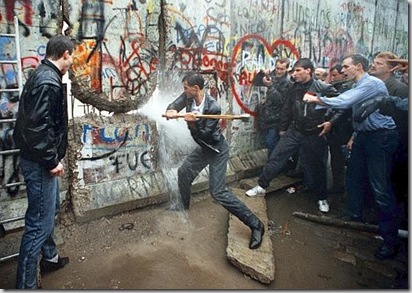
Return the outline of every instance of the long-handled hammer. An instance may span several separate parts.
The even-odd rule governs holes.
[[[196,119],[197,118],[216,119],[232,119],[230,120],[236,119],[240,119],[244,122],[246,122],[250,120],[251,115],[249,114],[234,115],[228,114],[219,114],[221,115],[215,114],[195,114]],[[185,116],[184,112],[183,114],[176,114],[178,115],[174,118],[171,119],[183,118],[185,117]],[[162,114],[162,118],[163,117],[167,118],[166,114]]]

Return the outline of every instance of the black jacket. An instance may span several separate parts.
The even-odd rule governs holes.
[[[257,125],[259,130],[263,130],[268,128],[277,127],[280,121],[280,114],[282,110],[283,104],[286,98],[285,95],[289,86],[292,84],[287,75],[277,78],[272,70],[270,76],[273,81],[272,85],[267,87],[266,100],[263,104],[259,102],[255,109],[257,116]],[[261,70],[255,77],[252,82],[253,85],[258,86],[264,86],[263,81],[264,74]]]
[[[41,163],[48,171],[56,167],[61,159],[65,156],[67,144],[67,106],[65,93],[62,82],[62,74],[54,64],[45,58],[29,78],[26,83],[19,101],[19,105],[16,124],[14,129],[13,138],[17,148],[19,148],[21,157],[30,160]]]
[[[294,127],[303,134],[310,134],[319,133],[322,131],[316,126],[325,122],[324,115],[327,109],[315,109],[316,105],[312,103],[303,103],[303,97],[307,92],[311,92],[319,94],[323,96],[333,97],[338,95],[337,90],[331,85],[318,80],[312,79],[306,83],[299,83],[295,82],[289,89],[286,94],[287,96],[281,114],[281,119],[279,127],[280,131],[286,131],[289,126],[293,123]]]
[[[206,119],[202,118],[195,121],[195,128],[193,128],[188,125],[191,135],[196,142],[202,147],[215,150],[214,149],[218,148],[218,145],[221,140],[224,139],[220,128],[218,119]],[[178,98],[168,105],[167,110],[175,110],[179,112],[185,108],[187,112],[191,112],[192,103],[193,103],[194,98],[187,98],[185,93],[182,93]],[[206,94],[204,103],[204,110],[203,114],[214,114],[221,115],[221,109],[219,105],[215,99],[207,94]]]
[[[329,141],[339,144],[346,144],[349,140],[353,132],[352,112],[352,108],[344,109],[340,109],[328,108],[325,116],[325,120],[331,122],[333,126],[331,130],[327,135]],[[355,82],[351,81],[340,81],[331,84],[337,89],[338,93],[342,93],[352,88]]]

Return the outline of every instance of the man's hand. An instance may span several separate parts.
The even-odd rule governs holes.
[[[49,171],[49,174],[52,176],[62,176],[64,173],[64,169],[63,164],[59,162],[59,164],[53,169]]]
[[[352,136],[351,137],[347,143],[348,150],[350,150],[351,152],[355,138]]]
[[[263,77],[262,81],[264,85],[268,87],[272,85],[273,83],[273,81],[270,75],[267,75]]]
[[[165,114],[167,119],[172,119],[177,118],[177,116],[178,112],[175,110],[167,110]]]
[[[196,114],[198,113],[192,112],[187,112],[186,114],[185,112],[184,118],[186,122],[195,122],[197,119]]]
[[[321,101],[318,97],[311,94],[306,93],[303,98],[303,101],[307,103],[313,103],[320,104],[321,102]]]
[[[330,121],[327,121],[317,126],[319,128],[323,128],[320,134],[319,133],[319,137],[326,135],[331,129],[333,125],[332,124]]]

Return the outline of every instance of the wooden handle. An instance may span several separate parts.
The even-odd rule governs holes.
[[[249,119],[251,115],[247,114],[238,115],[224,114],[195,114],[196,119],[197,118],[216,119]],[[177,114],[176,120],[178,118],[184,118],[185,114]],[[166,114],[162,114],[162,117],[168,118]]]

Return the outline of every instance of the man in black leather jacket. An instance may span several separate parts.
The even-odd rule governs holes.
[[[227,162],[229,158],[229,148],[225,138],[221,132],[218,119],[197,118],[195,114],[221,114],[221,109],[217,101],[205,92],[204,87],[204,79],[200,74],[194,73],[190,73],[183,79],[184,91],[176,100],[169,104],[166,110],[166,117],[169,119],[178,118],[178,112],[184,109],[186,110],[184,117],[193,138],[198,145],[185,159],[178,170],[178,184],[184,211],[189,209],[191,193],[191,184],[198,175],[205,167],[209,165],[209,190],[212,197],[227,210],[242,221],[246,225],[251,228],[251,236],[249,246],[250,249],[257,249],[261,244],[264,232],[264,225],[253,212],[230,191],[226,185],[226,178]]]
[[[255,187],[247,191],[245,195],[252,196],[265,195],[270,183],[281,171],[290,156],[299,150],[304,176],[310,176],[311,180],[306,180],[314,186],[307,186],[315,192],[317,197],[320,212],[328,212],[329,208],[326,191],[327,183],[327,143],[324,135],[331,129],[326,127],[318,127],[324,124],[324,115],[326,110],[315,109],[314,105],[302,102],[304,94],[310,92],[314,94],[321,93],[325,96],[336,96],[338,93],[334,87],[321,81],[313,79],[314,64],[307,58],[301,58],[294,65],[292,76],[296,82],[289,89],[287,93],[288,98],[285,102],[281,113],[280,130],[281,137],[265,166],[259,178],[258,183]]]
[[[275,68],[273,71],[265,70],[258,72],[252,81],[253,86],[263,87],[267,87],[266,95],[262,97],[256,107],[256,123],[258,131],[261,133],[266,147],[268,151],[268,158],[280,138],[279,133],[279,127],[280,115],[284,101],[286,98],[285,93],[292,82],[291,82],[287,72],[290,62],[288,58],[278,58],[275,63]]]
[[[353,133],[352,120],[352,109],[340,109],[328,108],[325,115],[326,123],[331,123],[333,127],[327,135],[330,155],[330,160],[332,175],[332,187],[328,191],[328,193],[338,193],[342,194],[345,193],[345,187],[346,181],[345,177],[347,156],[343,152],[342,147],[347,148],[346,144],[348,143]],[[348,81],[342,71],[343,65],[339,63],[331,67],[330,71],[331,79],[331,84],[336,88],[339,93],[342,93],[352,88],[354,81]]]
[[[25,180],[28,202],[28,206],[25,216],[25,227],[20,246],[16,285],[16,289],[34,289],[38,287],[37,280],[37,270],[38,260],[41,252],[40,270],[42,274],[62,268],[69,262],[68,257],[59,257],[53,236],[55,217],[59,207],[59,184],[58,177],[63,175],[64,169],[61,160],[65,155],[67,143],[67,109],[66,96],[62,82],[62,77],[69,69],[73,61],[74,44],[68,37],[60,35],[52,37],[48,42],[46,49],[46,57],[31,75],[24,86],[19,102],[18,114],[13,136],[16,145],[20,150],[20,167]]]

